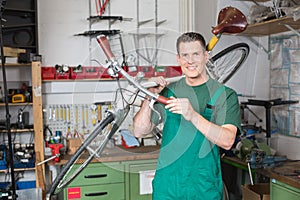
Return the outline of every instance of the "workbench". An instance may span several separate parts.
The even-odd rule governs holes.
[[[256,173],[264,176],[270,178],[271,200],[284,199],[290,199],[288,200],[296,199],[300,199],[300,179],[298,171],[295,174],[295,170],[300,170],[300,161],[295,161],[289,160],[284,162],[279,166],[271,168],[267,168],[251,169],[251,172],[254,178]],[[230,157],[224,156],[226,157],[221,158],[221,161],[242,170],[243,174],[242,181],[242,185],[246,184],[245,183],[245,176],[248,171],[247,163],[243,161],[236,157]]]
[[[138,160],[157,159],[158,157],[160,146],[146,146],[129,148],[125,148],[121,146],[116,146],[112,148],[105,148],[102,153],[100,158],[95,159],[91,162],[114,162],[123,161]],[[72,155],[66,154],[64,154],[59,163],[55,163],[55,165],[64,165],[69,160]],[[77,163],[81,163],[85,160],[85,156],[83,156],[79,159],[78,159]],[[88,156],[88,154],[85,155]]]

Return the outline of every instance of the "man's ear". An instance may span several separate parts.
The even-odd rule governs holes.
[[[181,66],[180,56],[177,54],[176,55],[176,59],[179,66]]]
[[[205,54],[205,58],[206,62],[207,63],[209,59],[209,55],[208,51],[204,51],[206,52],[203,54]]]

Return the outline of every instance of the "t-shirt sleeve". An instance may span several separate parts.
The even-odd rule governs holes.
[[[226,88],[225,92],[223,93],[219,99],[216,109],[215,116],[215,123],[219,125],[230,124],[235,125],[238,129],[237,134],[238,134],[242,133],[241,126],[241,122],[240,107],[237,94],[235,91],[229,88]]]

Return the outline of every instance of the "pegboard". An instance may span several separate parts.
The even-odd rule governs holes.
[[[111,102],[98,102],[100,103],[84,104],[50,104],[45,106],[44,124],[48,126],[54,135],[56,131],[60,131],[64,137],[67,137],[67,133],[70,132],[72,135],[76,132],[82,135],[88,135],[96,126],[101,120],[105,118],[107,111],[113,109]],[[132,129],[133,109],[130,109],[130,112],[120,128],[121,129]]]

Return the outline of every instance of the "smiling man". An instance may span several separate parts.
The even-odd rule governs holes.
[[[158,87],[149,89],[171,99],[167,101],[167,105],[158,104],[154,106],[159,112],[162,117],[164,124],[162,142],[156,173],[153,182],[153,199],[156,200],[186,199],[184,200],[211,199],[222,199],[223,195],[222,175],[220,165],[219,147],[226,149],[230,149],[240,128],[240,113],[238,100],[236,92],[212,79],[207,75],[205,67],[209,57],[206,47],[205,40],[201,34],[193,32],[189,32],[181,35],[177,40],[177,61],[180,66],[185,77],[178,81],[170,84],[162,77],[155,77],[151,79],[158,84]],[[134,118],[134,133],[136,137],[143,137],[151,132],[154,126],[161,122],[157,114],[151,111],[148,100],[145,100],[140,109]]]

